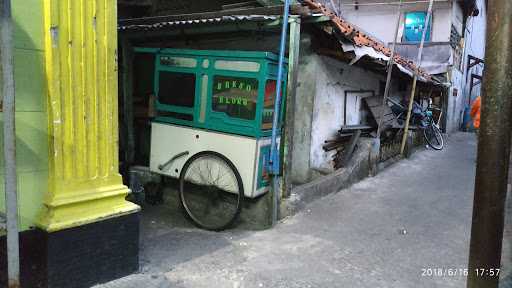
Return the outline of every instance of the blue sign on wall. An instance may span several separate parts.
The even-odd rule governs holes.
[[[405,18],[404,42],[421,42],[422,34],[424,29],[425,21],[427,16],[427,12],[409,12],[411,13],[406,13]],[[426,35],[425,42],[431,41],[431,22],[430,20],[427,26],[427,30]]]

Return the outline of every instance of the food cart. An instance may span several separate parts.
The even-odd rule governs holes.
[[[276,54],[265,52],[189,50],[180,49],[137,48],[136,52],[155,53],[154,89],[156,117],[151,122],[151,133],[150,172],[179,179],[180,202],[186,213],[197,226],[212,230],[222,230],[232,224],[240,213],[244,197],[254,198],[269,192],[269,176],[267,169],[270,151],[278,68],[278,58]]]

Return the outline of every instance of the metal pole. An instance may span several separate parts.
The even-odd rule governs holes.
[[[472,225],[469,258],[468,288],[496,288],[499,284],[499,276],[496,269],[500,269],[504,223],[504,213],[507,188],[512,127],[512,84],[510,80],[512,76],[512,18],[512,1],[490,0],[488,4],[487,24],[486,69],[484,74],[481,122],[479,137]]]
[[[401,149],[400,151],[401,155],[404,155],[405,146],[407,141],[409,126],[414,99],[415,94],[417,85],[417,73],[414,73],[413,82],[411,93],[409,101],[407,117],[406,119],[404,133],[401,145]],[[427,16],[425,20],[424,27],[422,34],[422,38],[420,44],[417,60],[418,69],[421,68],[421,64],[422,56],[426,34],[432,13],[433,5],[434,0],[430,0]]]
[[[10,288],[19,287],[19,278],[20,274],[19,259],[19,245],[18,222],[17,197],[16,152],[15,125],[15,91],[13,59],[12,47],[13,43],[13,32],[12,23],[11,4],[10,0],[0,0],[1,5],[0,10],[0,53],[2,74],[3,92],[3,127],[5,170],[5,188],[6,208],[7,230],[7,242],[8,284]]]
[[[277,140],[278,130],[280,130],[279,124],[281,104],[281,96],[284,67],[284,61],[286,49],[289,15],[290,0],[285,0],[284,7],[283,20],[280,47],[277,82],[275,102],[274,108],[271,145],[271,151],[269,165],[270,172],[273,176],[273,206],[272,221],[273,225],[277,222],[279,205],[280,203],[279,186],[279,156],[277,144]]]
[[[391,83],[392,73],[393,69],[395,52],[396,48],[396,44],[398,40],[398,34],[400,25],[401,15],[402,4],[402,0],[400,0],[400,3],[397,9],[397,20],[394,37],[394,41],[392,45],[390,59],[388,62],[388,71],[387,78],[384,95],[383,96],[383,101],[380,112],[379,119],[377,134],[377,139],[381,140],[380,139],[382,129],[384,114],[384,108],[387,104],[387,100],[389,96]]]

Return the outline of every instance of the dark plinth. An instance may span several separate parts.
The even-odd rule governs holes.
[[[85,288],[125,276],[138,271],[139,265],[138,253],[139,249],[139,213],[129,215],[52,233],[36,229],[20,233],[21,286],[29,288],[61,288]],[[0,240],[0,287],[7,287],[6,256],[6,240],[4,235]]]

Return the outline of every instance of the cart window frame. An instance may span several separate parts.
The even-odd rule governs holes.
[[[156,59],[155,74],[154,95],[156,96],[155,107],[159,118],[165,121],[172,121],[184,125],[190,125],[196,122],[198,117],[197,112],[196,112],[200,95],[198,95],[198,91],[200,91],[201,79],[202,79],[196,68],[188,68],[176,66],[165,65],[161,63],[161,57],[157,55]],[[170,103],[161,102],[160,89],[160,77],[161,73],[188,74],[194,76],[194,88],[192,106],[180,105],[174,105]]]
[[[271,130],[271,123],[263,127],[264,121],[263,117],[265,86],[268,81],[276,81],[277,75],[277,63],[273,63],[273,59],[263,52],[234,52],[227,54],[223,52],[209,51],[207,56],[201,51],[170,49],[165,49],[165,51],[155,51],[156,55],[155,59],[154,94],[156,98],[155,107],[158,115],[151,121],[179,125],[237,135],[260,138],[270,136]],[[246,78],[257,85],[256,92],[250,97],[256,97],[251,117],[240,117],[221,111],[216,111],[214,104],[214,89],[215,77]],[[193,107],[186,107],[175,105],[169,105],[160,99],[160,76],[161,72],[169,72],[191,74],[195,75],[195,87]],[[217,61],[234,62],[239,64],[243,62],[258,63],[260,68],[258,72],[240,71],[218,68],[225,68],[225,66],[214,65]],[[195,59],[195,61],[188,61],[184,64],[174,65],[182,63],[173,59]],[[283,95],[286,95],[286,76],[284,80]],[[284,97],[281,112],[284,112],[286,99]],[[163,56],[166,60],[162,63]],[[189,65],[185,64],[194,63]]]
[[[196,94],[196,89],[197,75],[194,73],[190,73],[167,71],[160,71],[158,76],[159,78],[159,82],[157,98],[158,103],[162,105],[169,106],[188,108],[194,108],[195,104]],[[174,81],[181,81],[185,83],[188,87],[181,87],[187,90],[180,91],[180,95],[176,95],[179,97],[168,97],[174,94],[167,94],[165,97],[162,93],[162,75],[178,75],[182,76],[171,80]],[[171,87],[165,88],[171,91],[165,91],[168,93],[172,92],[173,88]],[[193,86],[192,91],[188,91],[190,84]],[[187,94],[186,97],[182,97],[183,94]],[[172,79],[165,79],[166,82]],[[189,81],[194,83],[187,83]],[[167,84],[172,84],[170,83],[164,83]],[[191,98],[188,96],[192,96]]]
[[[210,109],[212,113],[216,113],[223,114],[232,119],[238,121],[248,121],[252,122],[258,119],[258,106],[260,98],[260,82],[257,76],[251,77],[246,77],[226,75],[217,73],[213,75],[212,80],[210,85],[211,93]],[[252,103],[253,107],[246,110],[250,112],[250,117],[242,117],[242,115],[235,115],[232,108],[242,108],[243,106],[247,107]],[[217,95],[226,91],[226,89],[232,89],[236,90],[229,96],[218,96],[219,100],[215,101]],[[222,104],[228,107],[225,112],[221,109],[218,109],[218,104]],[[250,97],[249,93],[254,93],[255,101],[251,101],[247,98]],[[221,78],[220,82],[216,81]]]
[[[263,136],[260,129],[261,113],[261,105],[259,102],[263,93],[261,86],[264,69],[257,73],[251,72],[244,72],[228,70],[220,70],[213,67],[209,72],[210,82],[208,88],[208,103],[207,114],[208,124],[206,128],[218,131],[241,135],[246,135],[256,137]],[[233,117],[222,111],[215,111],[213,103],[214,85],[214,79],[218,76],[222,77],[245,78],[254,79],[258,86],[257,93],[257,98],[255,110],[255,117],[251,120]],[[211,61],[226,60],[230,60],[220,57],[214,57]]]

